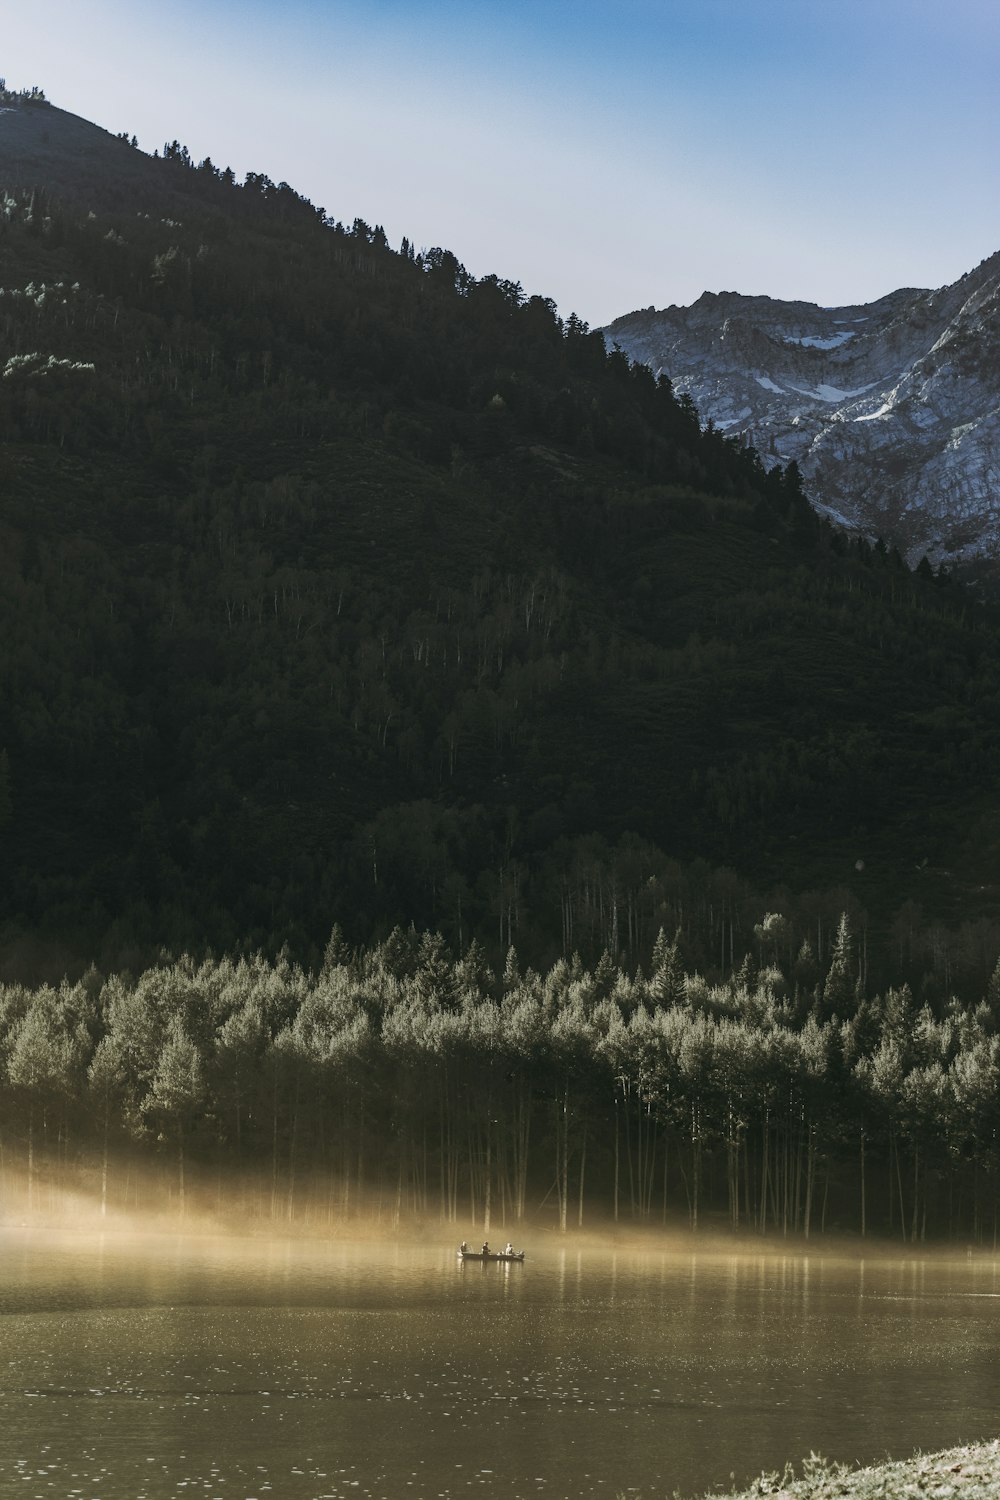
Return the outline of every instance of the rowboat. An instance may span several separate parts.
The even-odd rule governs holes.
[[[457,1256],[460,1261],[499,1262],[508,1263],[523,1263],[525,1258],[524,1250],[510,1253],[502,1252],[478,1252],[465,1249],[460,1247],[457,1252]]]

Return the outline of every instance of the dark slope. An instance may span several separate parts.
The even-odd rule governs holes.
[[[494,277],[474,283],[447,251],[394,254],[376,227],[335,225],[290,189],[256,177],[244,188],[178,157],[153,160],[80,120],[42,105],[0,114],[0,185],[8,186],[0,239],[0,632],[0,739],[8,764],[1,893],[11,953],[29,932],[116,961],[159,944],[320,943],[336,917],[360,939],[399,918],[549,956],[562,942],[635,947],[657,928],[670,857],[731,865],[759,883],[838,888],[826,907],[852,899],[887,916],[910,895],[951,916],[994,909],[983,854],[950,876],[931,874],[994,807],[1000,660],[993,623],[958,592],[907,572],[897,557],[845,544],[811,514],[794,473],[766,475],[754,454],[700,429],[692,409],[548,303]],[[723,879],[722,924],[754,920]],[[705,943],[714,943],[720,905],[705,883]]]
[[[66,204],[89,209],[134,212],[155,207],[159,212],[186,200],[183,194],[175,196],[161,174],[151,170],[151,159],[129,146],[124,139],[78,116],[43,103],[24,102],[11,93],[0,101],[0,156],[5,184],[26,188],[39,187]]]

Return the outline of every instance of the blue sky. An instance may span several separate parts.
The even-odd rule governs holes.
[[[6,0],[0,39],[0,70],[12,85],[40,83],[54,102],[114,130],[134,131],[148,151],[177,136],[196,156],[286,180],[338,217],[382,222],[391,240],[446,245],[477,275],[496,270],[597,325],[637,306],[692,302],[705,288],[796,297],[827,304],[870,300],[900,285],[943,285],[1000,248],[1000,7],[992,0],[577,0],[368,0],[206,0],[151,4],[146,0]]]

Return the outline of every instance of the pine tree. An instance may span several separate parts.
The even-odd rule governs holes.
[[[667,1007],[680,1003],[684,990],[684,975],[679,952],[679,930],[669,944],[666,939],[664,930],[661,926],[653,951],[649,987],[650,997],[656,1005]]]
[[[511,944],[507,951],[502,979],[502,993],[508,994],[514,991],[521,982],[521,975],[515,946]]]
[[[351,963],[351,952],[346,943],[339,922],[335,922],[333,926],[325,948],[321,973],[326,974],[336,967],[347,966]]]
[[[836,1014],[840,1019],[845,1019],[854,1013],[858,1001],[857,983],[853,973],[854,968],[853,938],[848,915],[845,910],[841,915],[829,969],[823,986],[822,997],[822,1013],[826,1019]]]
[[[179,1207],[181,1215],[185,1213],[185,1140],[204,1101],[206,1090],[204,1072],[198,1049],[186,1034],[180,1016],[173,1016],[143,1111],[158,1121],[164,1134],[176,1141],[178,1153],[178,1173]]]

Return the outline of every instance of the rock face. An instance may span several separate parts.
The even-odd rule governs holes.
[[[690,394],[704,421],[755,444],[765,462],[797,460],[816,508],[840,524],[895,543],[913,563],[923,555],[971,571],[1000,572],[1000,252],[952,285],[934,291],[901,289],[871,304],[835,308],[728,293],[706,293],[689,307],[650,308],[625,315],[602,330],[608,343],[669,376],[677,392]]]

